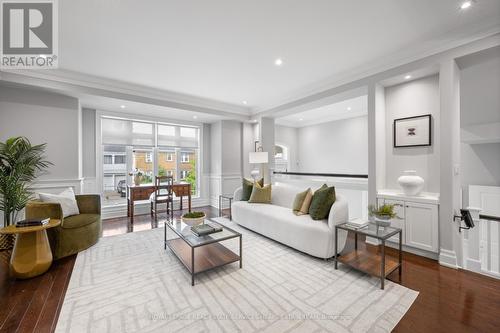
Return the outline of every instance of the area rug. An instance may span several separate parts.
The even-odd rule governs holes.
[[[348,268],[341,264],[335,271],[333,262],[314,258],[252,232],[223,218],[218,220],[243,234],[243,268],[239,270],[239,264],[235,263],[198,275],[192,288],[189,273],[172,252],[163,248],[163,228],[103,238],[94,246],[78,255],[57,324],[56,332],[305,332],[389,332],[394,328],[417,297],[417,292],[387,280],[385,290],[380,289],[379,280]],[[234,239],[223,243],[237,252],[240,244]]]

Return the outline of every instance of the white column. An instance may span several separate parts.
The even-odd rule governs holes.
[[[461,251],[460,241],[457,224],[453,221],[453,216],[458,213],[461,204],[460,199],[460,71],[454,59],[449,59],[441,63],[440,70],[440,126],[439,130],[441,155],[440,160],[440,197],[439,220],[439,236],[440,250],[439,259],[440,263],[447,266],[456,267],[460,261]]]
[[[275,135],[275,123],[274,118],[261,117],[259,124],[260,128],[259,133],[259,138],[260,144],[264,152],[268,152],[269,156],[269,160],[268,164],[263,166],[263,174],[265,183],[271,183],[272,179],[272,173],[274,169],[274,157]]]
[[[386,161],[385,124],[385,94],[384,87],[374,83],[369,85],[368,90],[368,178],[368,203],[375,205],[376,201],[377,190],[385,188],[385,176],[386,170],[385,165]]]

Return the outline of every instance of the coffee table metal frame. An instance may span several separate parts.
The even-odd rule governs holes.
[[[216,233],[199,237],[186,228],[190,228],[186,224],[182,231],[175,229],[182,220],[172,220],[168,219],[164,221],[164,249],[169,248],[187,269],[191,275],[191,285],[194,286],[194,279],[197,274],[204,272],[235,262],[239,261],[239,268],[242,268],[242,234],[213,220],[209,220],[210,223],[219,225],[223,227],[225,231],[229,231],[230,235],[218,238]],[[196,261],[197,259],[195,251],[196,248],[211,250],[210,247],[223,254],[203,266],[196,269]],[[235,238],[239,238],[239,255],[238,255],[220,243]],[[169,239],[167,236],[168,230],[172,231],[180,238]],[[190,249],[190,255],[185,253],[185,248],[178,243],[179,239]],[[196,243],[190,242],[195,239]],[[227,258],[222,259],[223,255]]]

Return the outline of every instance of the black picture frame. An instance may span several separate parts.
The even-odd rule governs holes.
[[[432,115],[430,114],[425,114],[427,115],[422,115],[402,118],[394,119],[393,124],[393,147],[395,148],[414,147],[427,147],[432,145]],[[427,118],[428,120],[428,135],[427,140],[425,143],[419,144],[412,144],[406,145],[398,144],[397,141],[397,123],[401,121],[406,121],[414,119],[421,119],[423,118]]]

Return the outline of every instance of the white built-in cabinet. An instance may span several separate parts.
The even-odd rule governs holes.
[[[379,191],[377,197],[378,205],[391,204],[395,206],[395,211],[399,218],[396,218],[391,221],[391,226],[397,227],[402,229],[402,242],[404,246],[437,253],[439,248],[438,216],[439,202],[439,196],[435,194],[428,194],[417,197],[406,196],[397,192],[383,191]],[[398,242],[397,236],[393,236],[389,241]]]

